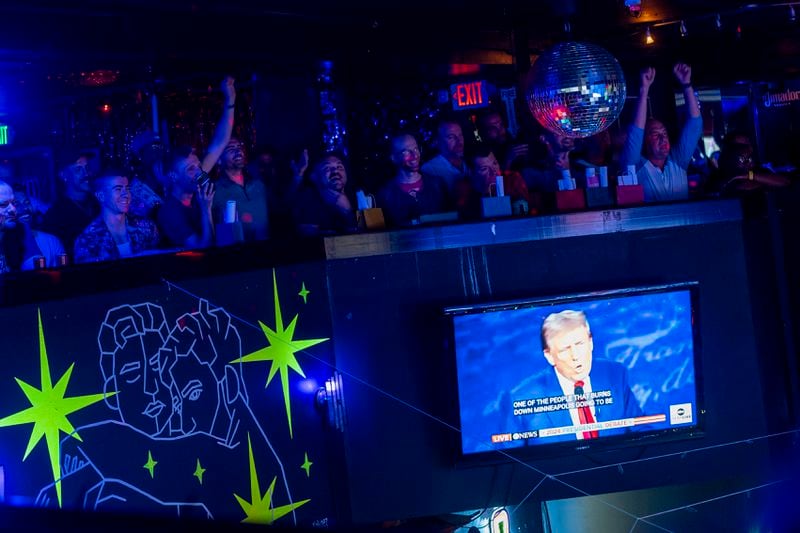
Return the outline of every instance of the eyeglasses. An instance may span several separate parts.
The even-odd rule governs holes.
[[[21,204],[18,200],[14,199],[13,200],[3,201],[5,202],[0,202],[0,209],[5,209],[11,206],[17,207]]]

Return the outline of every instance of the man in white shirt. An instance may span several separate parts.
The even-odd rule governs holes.
[[[641,86],[634,121],[630,127],[621,159],[623,169],[630,165],[635,165],[638,182],[644,188],[644,201],[655,202],[686,200],[689,194],[687,172],[690,161],[702,133],[702,120],[696,96],[691,84],[691,66],[684,64],[676,64],[672,71],[683,90],[689,117],[684,125],[677,146],[671,146],[667,130],[663,123],[653,118],[647,119],[647,110],[649,90],[655,78],[655,69],[651,67],[641,70]]]
[[[470,175],[464,159],[464,139],[461,126],[457,122],[450,120],[445,120],[438,125],[437,132],[437,147],[439,151],[438,155],[422,165],[421,172],[426,175],[440,177],[446,183],[448,190],[452,191],[454,183]]]

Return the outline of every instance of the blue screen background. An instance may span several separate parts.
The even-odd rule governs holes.
[[[606,359],[619,362],[628,369],[631,388],[645,415],[666,413],[667,422],[641,427],[647,431],[669,428],[669,404],[692,403],[693,425],[697,423],[691,304],[689,290],[682,290],[585,301],[578,301],[464,315],[453,317],[454,325],[462,432],[462,447],[465,454],[522,446],[524,441],[492,445],[491,434],[515,431],[509,426],[510,392],[534,374],[553,370],[544,357],[540,337],[541,324],[547,315],[567,309],[582,311],[586,314],[594,340],[594,359]]]

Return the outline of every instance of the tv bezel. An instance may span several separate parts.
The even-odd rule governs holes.
[[[640,446],[646,446],[705,437],[705,409],[703,379],[700,317],[700,283],[695,280],[665,284],[649,285],[547,296],[540,296],[510,300],[448,306],[443,309],[443,315],[448,319],[450,350],[450,358],[455,389],[459,432],[456,447],[457,463],[461,465],[474,465],[526,459],[540,459],[591,452],[608,451]],[[573,302],[587,302],[612,298],[682,291],[689,290],[693,352],[696,422],[690,425],[612,436],[596,439],[548,443],[465,453],[463,449],[460,388],[457,351],[455,340],[455,326],[453,318],[457,316],[534,307],[564,305]]]

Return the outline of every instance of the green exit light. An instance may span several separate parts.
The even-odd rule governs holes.
[[[8,143],[8,126],[6,125],[0,125],[0,145],[7,145]]]

